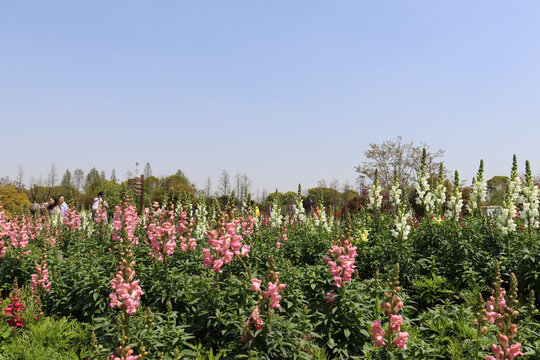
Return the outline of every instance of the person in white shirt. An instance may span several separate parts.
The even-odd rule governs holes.
[[[61,195],[58,200],[59,200],[59,204],[62,215],[64,217],[66,216],[66,212],[68,209],[68,207],[66,203],[65,204],[65,199],[63,195]]]

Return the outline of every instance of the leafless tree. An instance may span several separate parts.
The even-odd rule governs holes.
[[[206,180],[205,189],[205,194],[208,198],[210,196],[212,189],[212,182],[210,176],[208,176]]]
[[[61,181],[61,185],[66,188],[72,188],[73,186],[73,182],[72,175],[69,169],[67,169],[63,176],[63,177]]]
[[[243,174],[237,173],[235,177],[236,183],[236,194],[239,199],[243,199],[247,191],[251,185],[251,181],[247,175],[248,174]]]
[[[220,178],[219,179],[219,189],[222,195],[228,196],[230,192],[230,189],[231,185],[230,180],[229,173],[224,169],[221,174]]]
[[[24,169],[22,165],[23,164],[19,164],[17,171],[16,180],[17,188],[20,190],[22,190],[24,186]]]
[[[111,172],[111,174],[110,181],[117,182],[118,180],[117,176],[116,175],[116,170],[113,168]]]
[[[243,174],[242,177],[242,196],[241,198],[245,197],[247,192],[249,192],[251,185],[251,181],[247,175],[248,174]]]
[[[80,191],[83,185],[84,175],[84,171],[81,169],[78,168],[74,170],[73,174],[74,184],[78,191],[79,190]]]
[[[4,176],[6,177],[0,177],[0,186],[4,186],[12,184],[11,183],[11,182],[9,178],[9,176]]]
[[[148,177],[152,176],[152,168],[149,162],[147,162],[144,169],[144,177],[146,178],[150,178]]]
[[[329,185],[330,188],[335,190],[338,191],[339,189],[339,182],[338,180],[334,178],[334,180],[333,178]]]
[[[56,184],[58,176],[58,171],[54,162],[51,164],[50,171],[48,177],[48,186],[50,187],[54,187]]]
[[[347,180],[343,183],[342,187],[342,191],[345,192],[352,189],[352,185],[350,184],[349,180]]]
[[[326,188],[327,186],[326,181],[323,177],[322,179],[318,181],[317,186],[317,187],[322,188]]]
[[[355,168],[357,173],[359,173],[358,182],[362,183],[367,179],[372,181],[375,173],[375,169],[378,169],[379,181],[382,188],[388,189],[392,186],[394,169],[397,169],[400,185],[407,188],[411,186],[417,178],[422,156],[422,149],[426,147],[427,153],[427,171],[432,174],[437,174],[440,162],[435,161],[443,156],[445,151],[440,149],[433,152],[429,151],[429,146],[423,142],[415,146],[413,142],[403,144],[401,136],[397,136],[395,140],[389,140],[385,141],[380,144],[370,143],[370,148],[363,153],[367,160]]]

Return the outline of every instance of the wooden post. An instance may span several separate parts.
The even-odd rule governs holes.
[[[141,175],[141,185],[140,202],[140,214],[142,215],[144,212],[144,175],[145,174]]]

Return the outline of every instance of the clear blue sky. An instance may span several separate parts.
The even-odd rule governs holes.
[[[540,172],[540,38],[540,2],[532,1],[166,1],[6,1],[0,2],[0,138],[3,154],[0,163],[0,176],[15,177],[19,163],[24,166],[26,182],[41,175],[46,179],[51,163],[55,163],[61,173],[80,167],[86,172],[93,166],[109,174],[114,167],[122,179],[135,163],[151,163],[154,175],[168,175],[180,169],[201,188],[207,176],[211,176],[215,191],[221,169],[247,174],[253,181],[253,189],[295,190],[298,183],[311,188],[322,178],[355,181],[354,166],[360,164],[370,141],[378,143],[401,135],[405,141],[426,142],[434,149],[446,149],[445,164],[470,182],[482,157],[485,161],[487,177],[509,174],[513,153],[517,154],[521,172],[528,158],[535,174]]]

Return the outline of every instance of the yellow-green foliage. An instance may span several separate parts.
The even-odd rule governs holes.
[[[26,194],[18,192],[15,186],[11,185],[8,185],[0,187],[0,202],[6,214],[9,216],[13,213],[20,210],[26,210],[30,207],[30,202]]]

